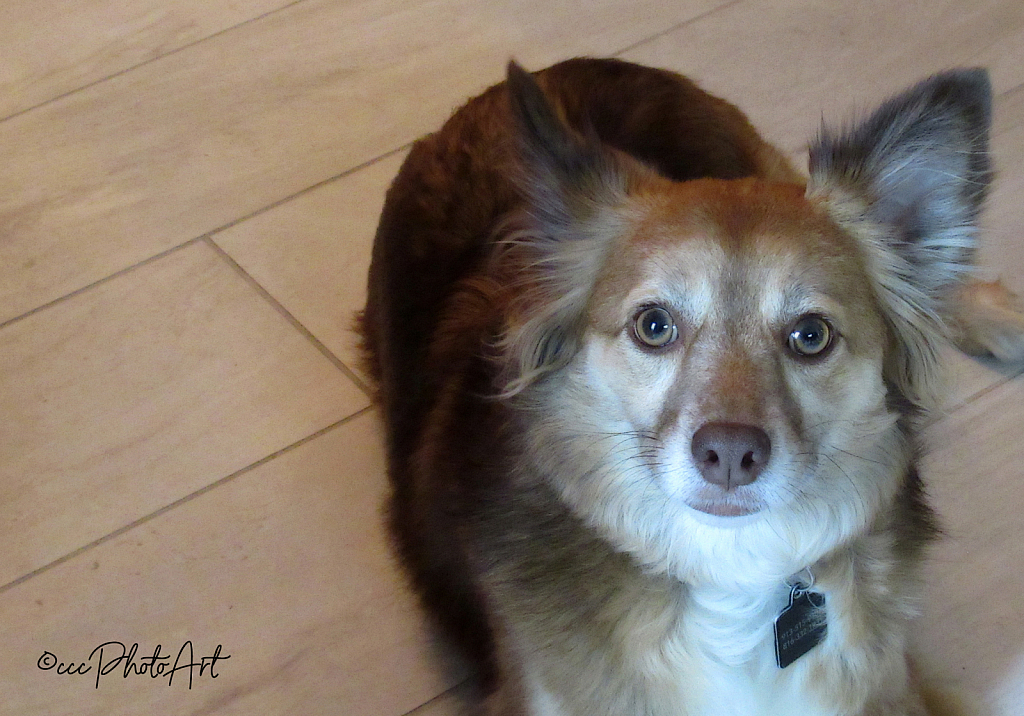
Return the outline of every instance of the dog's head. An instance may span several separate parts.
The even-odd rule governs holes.
[[[567,130],[532,77],[513,64],[508,82],[522,150],[529,221],[513,236],[503,258],[515,271],[515,294],[508,311],[502,350],[508,396],[543,408],[533,438],[552,464],[565,500],[620,544],[650,561],[672,561],[678,569],[730,562],[746,551],[784,574],[868,525],[891,503],[911,461],[910,418],[932,391],[937,352],[943,340],[945,303],[969,268],[974,248],[975,223],[989,178],[987,144],[991,92],[983,70],[938,74],[883,105],[864,123],[843,133],[824,132],[810,152],[811,179],[806,187],[755,178],[674,183],[590,138]]]

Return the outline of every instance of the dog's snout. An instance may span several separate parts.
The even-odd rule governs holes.
[[[692,439],[691,450],[695,463],[706,481],[727,490],[752,483],[757,477],[769,460],[771,449],[771,442],[766,432],[756,426],[728,423],[707,423],[697,430]]]

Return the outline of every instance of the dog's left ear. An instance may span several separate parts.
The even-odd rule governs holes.
[[[521,160],[521,174],[515,178],[527,201],[536,225],[548,238],[557,241],[579,238],[578,230],[600,207],[617,201],[627,190],[628,175],[593,132],[584,135],[570,129],[562,120],[534,77],[514,61],[510,61],[507,68],[507,86],[515,134],[514,140]]]
[[[840,134],[824,129],[810,153],[809,197],[824,200],[836,220],[862,243],[875,287],[893,325],[898,349],[892,377],[912,399],[920,397],[933,370],[948,308],[947,304],[966,277],[975,252],[978,215],[992,176],[987,146],[991,114],[991,87],[985,69],[955,70],[933,76],[883,104],[864,123]]]

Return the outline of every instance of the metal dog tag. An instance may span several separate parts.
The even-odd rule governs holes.
[[[821,642],[826,633],[825,595],[818,592],[810,591],[804,587],[798,585],[792,587],[789,604],[776,618],[774,623],[776,659],[779,668],[786,668]]]

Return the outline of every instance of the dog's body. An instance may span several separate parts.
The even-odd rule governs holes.
[[[809,184],[754,132],[740,111],[671,73],[608,60],[571,60],[531,77],[512,65],[509,80],[468,103],[437,133],[415,144],[388,197],[377,236],[362,327],[371,369],[378,383],[393,487],[390,522],[400,555],[427,607],[481,668],[489,714],[552,716],[622,714],[709,716],[906,716],[926,713],[908,672],[905,650],[908,622],[915,612],[922,550],[935,531],[916,470],[916,426],[930,390],[950,301],[962,288],[973,251],[975,222],[989,178],[986,142],[990,96],[984,72],[939,74],[892,101],[845,136],[825,135],[813,150]],[[802,632],[825,625],[824,635],[784,669],[778,666],[773,625],[800,581],[826,604],[809,611]],[[1003,307],[990,326],[961,325],[972,347],[1021,352],[1019,315]]]

